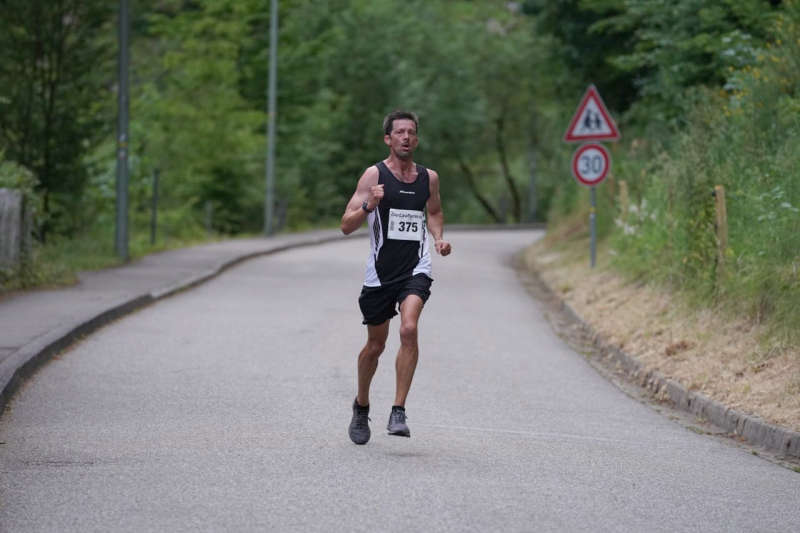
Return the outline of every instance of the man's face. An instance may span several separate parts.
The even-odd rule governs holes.
[[[394,119],[391,133],[384,136],[384,141],[397,156],[399,159],[410,159],[418,143],[417,131],[414,121],[409,119]]]

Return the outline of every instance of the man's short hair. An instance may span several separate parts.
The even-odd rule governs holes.
[[[395,110],[386,115],[383,122],[383,128],[385,135],[391,134],[394,120],[401,119],[408,119],[413,121],[415,125],[415,129],[418,129],[418,118],[416,114],[409,111],[399,110]]]

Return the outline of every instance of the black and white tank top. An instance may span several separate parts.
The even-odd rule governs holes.
[[[367,222],[370,233],[370,254],[367,261],[364,286],[375,287],[402,281],[420,273],[431,276],[431,260],[428,243],[430,237],[427,232],[425,206],[430,195],[429,182],[429,174],[426,168],[416,164],[417,178],[413,183],[405,183],[396,178],[383,161],[375,164],[379,171],[378,184],[384,184],[384,196],[375,210],[368,215]]]

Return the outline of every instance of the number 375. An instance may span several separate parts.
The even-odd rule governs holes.
[[[416,233],[419,227],[417,222],[411,222],[401,221],[397,224],[399,224],[398,230],[402,232],[412,232]]]

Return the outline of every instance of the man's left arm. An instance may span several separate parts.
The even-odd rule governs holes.
[[[439,190],[439,179],[438,174],[434,171],[429,169],[429,183],[430,195],[426,205],[427,213],[427,222],[428,228],[435,242],[435,248],[438,253],[443,256],[449,255],[452,250],[450,243],[443,239],[444,219]]]

